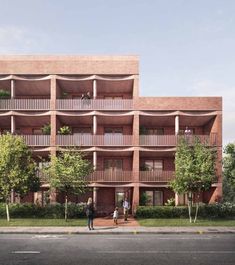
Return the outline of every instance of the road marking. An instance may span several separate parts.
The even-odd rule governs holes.
[[[210,240],[215,238],[211,237],[205,237],[195,238],[191,239],[193,238],[182,237],[178,238],[166,237],[158,237],[155,239],[160,240]],[[105,239],[110,240],[146,240],[146,238],[140,237],[135,237],[131,238],[125,237],[127,238],[121,237],[110,237]]]
[[[61,236],[63,235],[36,235],[31,238],[33,239],[57,239],[55,240],[60,239],[58,240],[62,239],[66,239],[68,238]]]
[[[26,251],[12,251],[12,254],[38,254],[41,252],[39,251],[28,251],[24,250]]]
[[[149,254],[235,254],[235,251],[157,251],[153,250],[147,251],[133,251],[129,250],[131,251],[98,251],[95,253],[110,254],[135,254],[139,253],[140,254],[144,253]]]

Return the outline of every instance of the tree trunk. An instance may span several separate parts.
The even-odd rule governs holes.
[[[67,194],[65,197],[65,221],[67,222],[68,208],[68,203]]]
[[[196,209],[194,221],[195,224],[197,219],[198,214],[199,204],[199,193],[197,196]]]
[[[9,203],[7,199],[6,201],[6,209],[7,221],[9,222],[10,221],[9,208]]]
[[[192,210],[192,193],[190,192],[187,194],[188,198],[188,206],[189,218],[191,224],[192,222],[192,218],[191,214]]]

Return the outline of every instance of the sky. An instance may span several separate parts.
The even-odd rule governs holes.
[[[223,145],[235,141],[235,5],[235,0],[85,0],[0,0],[0,54],[38,54],[79,55],[140,55],[140,96],[223,96]]]

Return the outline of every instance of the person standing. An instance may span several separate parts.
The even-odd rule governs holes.
[[[94,215],[95,211],[93,202],[91,197],[89,197],[88,200],[86,207],[86,215],[88,219],[88,229],[90,230],[94,230],[93,223]]]
[[[114,223],[115,224],[117,225],[118,223],[118,207],[116,207],[113,213],[113,217]]]
[[[126,197],[123,203],[123,207],[124,217],[124,221],[127,221],[129,208],[129,203],[127,199]]]

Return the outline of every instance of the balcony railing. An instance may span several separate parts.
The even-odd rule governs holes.
[[[132,144],[132,135],[92,135],[88,134],[82,135],[77,134],[75,135],[57,135],[57,145],[62,146],[131,146]]]
[[[89,99],[91,100],[86,99],[80,100],[82,99],[57,99],[56,104],[56,108],[59,110],[128,110],[133,109],[133,100],[131,99],[109,100],[110,99]]]
[[[152,170],[154,171],[140,171],[140,181],[145,182],[168,182],[174,178],[174,171],[156,170]]]
[[[49,110],[50,108],[50,100],[48,99],[0,99],[0,110]]]
[[[50,146],[50,135],[21,135],[25,141],[26,144],[30,146]]]
[[[209,135],[181,135],[177,136],[173,135],[140,135],[140,145],[149,146],[176,146],[178,141],[179,141],[180,137],[184,137],[191,145],[196,137],[199,138],[202,143],[208,144],[212,146],[217,144],[217,135],[216,133],[212,133]]]
[[[108,170],[106,171],[94,171],[91,175],[87,177],[88,181],[93,182],[132,182],[132,171],[113,170]]]

